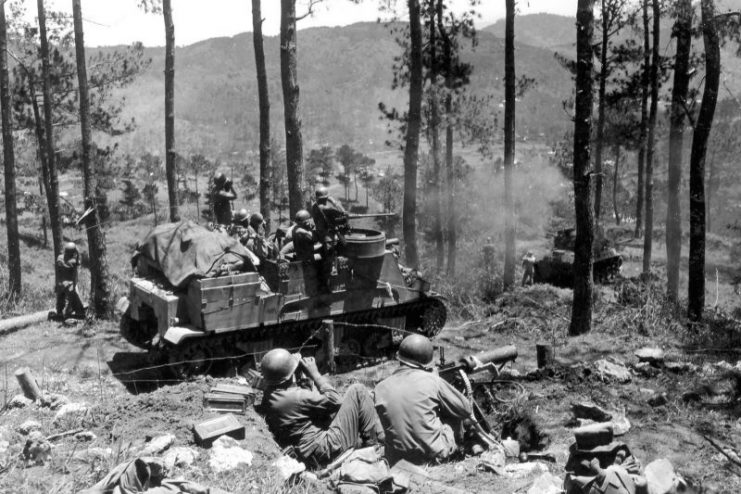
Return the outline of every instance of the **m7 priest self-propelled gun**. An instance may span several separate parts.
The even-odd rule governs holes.
[[[348,230],[333,262],[331,273],[322,268],[322,261],[291,262],[281,259],[261,259],[227,234],[188,221],[157,226],[139,243],[132,261],[135,272],[129,283],[129,295],[118,303],[122,314],[120,332],[131,343],[149,351],[155,362],[169,362],[176,375],[183,377],[207,372],[214,361],[244,364],[259,361],[261,354],[275,347],[295,349],[323,348],[322,320],[335,320],[335,347],[339,349],[338,355],[361,362],[391,355],[405,331],[434,336],[444,327],[447,310],[440,297],[429,291],[429,284],[415,271],[401,266],[384,232],[364,229]]]

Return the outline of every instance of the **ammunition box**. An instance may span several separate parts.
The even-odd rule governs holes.
[[[204,395],[204,407],[205,407],[213,411],[224,412],[245,413],[247,406],[247,400],[243,395],[220,393],[208,393]]]
[[[210,447],[217,438],[223,435],[227,435],[235,439],[240,440],[245,438],[245,427],[241,425],[235,416],[230,413],[225,415],[202,422],[194,426],[194,433],[196,442],[199,446],[206,447]]]

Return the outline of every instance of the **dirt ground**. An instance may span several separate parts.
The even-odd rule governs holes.
[[[719,379],[739,359],[735,348],[726,347],[710,352],[696,348],[668,328],[655,330],[659,325],[632,328],[633,322],[659,317],[641,308],[622,307],[616,300],[614,287],[604,287],[597,302],[598,318],[594,332],[574,339],[564,336],[571,292],[538,285],[504,297],[493,306],[491,316],[477,321],[452,321],[436,340],[449,360],[507,344],[517,345],[519,355],[514,364],[506,368],[509,378],[521,384],[506,405],[491,411],[491,421],[497,431],[509,411],[527,412],[551,439],[546,451],[553,453],[557,463],[543,465],[561,477],[573,436],[571,402],[590,401],[614,413],[623,413],[632,424],[628,433],[620,437],[644,465],[655,459],[668,458],[685,479],[705,492],[741,492],[741,478],[728,461],[713,448],[704,436],[735,449],[741,444],[741,424],[737,386],[719,403],[684,403],[683,394],[701,384]],[[200,453],[193,466],[176,470],[174,474],[233,492],[326,492],[324,484],[281,485],[271,464],[281,455],[261,417],[251,409],[239,418],[248,431],[241,445],[256,455],[253,464],[228,473],[214,473],[208,465],[208,450],[196,447],[191,426],[213,415],[203,409],[203,395],[216,380],[236,381],[232,378],[205,377],[191,382],[170,382],[154,371],[129,371],[147,366],[146,356],[120,339],[115,324],[63,326],[56,323],[45,323],[0,337],[0,370],[3,374],[3,404],[20,391],[12,374],[20,367],[30,367],[43,391],[65,395],[70,401],[87,403],[91,408],[85,416],[55,422],[53,409],[35,407],[4,409],[0,415],[0,441],[8,441],[8,447],[0,456],[0,492],[73,492],[92,484],[117,463],[133,456],[148,439],[170,432],[176,436],[175,445],[191,446]],[[525,492],[537,474],[516,478],[502,477],[478,469],[479,457],[428,468],[430,479],[423,490],[430,492]],[[593,362],[604,357],[632,366],[637,360],[632,351],[645,346],[663,348],[667,361],[688,362],[696,366],[682,373],[660,368],[649,378],[632,371],[631,382],[621,384],[602,379]],[[43,466],[24,467],[17,457],[24,440],[16,428],[27,419],[38,420],[45,436],[80,428],[92,431],[97,438],[84,444],[69,436],[53,440],[52,458]],[[341,388],[358,381],[371,387],[393,371],[397,362],[390,361],[334,377]],[[550,373],[536,374],[536,342],[553,343],[557,364]],[[666,392],[666,404],[650,406],[650,397]],[[723,367],[715,364],[724,358],[731,365]]]

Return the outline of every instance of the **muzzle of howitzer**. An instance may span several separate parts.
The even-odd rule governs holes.
[[[492,365],[505,363],[509,361],[513,361],[517,358],[518,354],[517,348],[513,345],[508,345],[478,354],[465,357],[463,361],[468,368],[469,372],[473,371]]]

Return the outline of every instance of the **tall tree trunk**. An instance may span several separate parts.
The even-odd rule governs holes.
[[[702,0],[701,7],[702,28],[705,51],[705,65],[706,75],[702,101],[693,135],[690,162],[690,240],[689,261],[688,316],[692,322],[702,320],[705,298],[705,222],[706,212],[704,182],[704,169],[708,140],[712,125],[718,94],[720,70],[720,54],[719,39],[714,17],[715,11],[713,0]]]
[[[719,187],[717,172],[717,165],[715,157],[716,150],[712,149],[709,161],[709,172],[707,188],[706,209],[706,229],[707,233],[712,233],[712,204],[714,204],[714,200]]]
[[[260,160],[259,199],[260,203],[260,211],[269,226],[271,212],[270,197],[271,168],[270,161],[270,107],[264,50],[262,30],[261,0],[252,0],[253,43],[254,47],[258,90],[260,146],[259,144]]]
[[[652,254],[653,234],[653,215],[654,211],[653,194],[653,166],[655,146],[654,146],[659,94],[659,76],[658,72],[660,40],[660,11],[659,0],[652,0],[653,30],[652,58],[650,76],[651,98],[649,117],[648,136],[646,150],[646,161],[645,202],[646,206],[645,213],[645,227],[643,258],[643,273],[648,274],[650,270]]]
[[[95,316],[102,319],[110,319],[113,314],[111,300],[111,293],[106,251],[105,237],[100,222],[96,197],[97,187],[96,173],[91,161],[90,153],[91,141],[90,106],[89,98],[81,7],[80,0],[72,0],[75,40],[76,60],[79,91],[82,155],[82,164],[84,179],[84,208],[92,208],[92,212],[87,215],[85,224],[87,233],[90,263],[92,305]]]
[[[438,60],[437,47],[437,26],[435,21],[437,13],[437,0],[428,0],[430,67],[430,103],[431,115],[430,119],[431,147],[433,170],[431,194],[432,198],[433,236],[436,248],[436,264],[438,271],[442,271],[444,264],[444,242],[442,226],[441,185],[442,174],[441,170],[439,130],[440,112],[437,90]]]
[[[171,222],[180,221],[178,197],[175,142],[174,129],[174,83],[175,69],[174,64],[175,34],[172,13],[171,0],[163,0],[162,4],[166,38],[165,55],[165,143],[166,149],[165,162],[169,207],[169,217]]]
[[[410,36],[410,75],[408,119],[406,129],[404,157],[404,189],[402,226],[405,248],[405,261],[412,268],[418,268],[418,254],[416,236],[416,206],[417,174],[419,135],[421,123],[421,106],[423,89],[422,70],[422,35],[419,0],[407,0],[409,14]]]
[[[515,146],[515,65],[514,30],[515,0],[506,0],[505,41],[505,88],[504,133],[504,190],[505,212],[505,252],[503,282],[506,289],[510,288],[514,285],[515,269],[515,217],[512,178],[514,162]]]
[[[574,255],[574,282],[572,314],[569,330],[570,335],[578,335],[591,331],[593,275],[593,255],[594,229],[590,182],[590,143],[592,123],[593,96],[592,87],[593,54],[592,45],[594,16],[593,11],[594,0],[578,0],[577,15],[577,57],[574,144],[574,191],[576,226],[576,237]]]
[[[7,58],[7,29],[4,2],[0,7],[0,96],[4,169],[4,183],[6,219],[8,263],[8,292],[6,296],[12,300],[17,300],[21,294],[21,264],[18,225],[17,216],[15,164],[11,114],[12,110]]]
[[[602,159],[605,121],[605,104],[606,84],[608,68],[607,54],[609,34],[609,19],[605,8],[606,0],[601,0],[601,14],[602,34],[600,58],[599,88],[598,91],[598,117],[596,133],[594,166],[595,180],[594,211],[596,225],[600,223],[602,193],[604,180],[602,175],[603,171]]]
[[[689,77],[688,73],[691,42],[692,5],[690,0],[681,0],[677,5],[677,18],[673,33],[676,38],[676,51],[674,69],[669,140],[669,151],[667,195],[666,238],[667,264],[667,297],[674,302],[678,299],[680,263],[682,243],[682,236],[680,190],[682,170],[683,135],[685,122],[685,107],[688,93]]]
[[[52,109],[49,52],[44,4],[44,0],[37,0],[38,16],[40,39],[40,46],[42,62],[42,79],[45,140],[46,148],[45,152],[49,177],[49,187],[47,191],[47,198],[54,249],[54,258],[62,253],[63,235],[59,204],[59,196],[58,175],[56,167],[56,157],[54,147],[53,124],[53,113]]]
[[[449,277],[455,276],[457,241],[456,207],[456,176],[453,155],[453,105],[452,96],[453,92],[452,55],[452,41],[443,24],[443,6],[444,0],[437,0],[437,17],[438,29],[443,39],[443,60],[445,65],[446,83],[445,109],[446,121],[445,162],[447,173],[447,235],[447,243],[448,251],[446,272]]]
[[[650,57],[650,42],[649,29],[648,0],[642,0],[643,26],[643,38],[644,44],[643,48],[644,60],[642,72],[641,115],[639,141],[639,149],[637,161],[638,169],[636,201],[636,222],[634,237],[639,239],[642,234],[645,190],[645,166],[646,150],[648,131],[648,109],[649,87]]]
[[[280,51],[281,75],[284,109],[284,120],[286,139],[286,155],[287,177],[289,193],[289,206],[290,216],[293,217],[299,210],[304,208],[303,200],[303,159],[301,125],[299,114],[299,89],[297,77],[297,48],[295,0],[281,0]]]
[[[621,223],[621,217],[617,202],[617,195],[619,179],[619,167],[621,155],[621,147],[619,143],[614,144],[614,154],[615,158],[613,174],[612,200],[613,204],[613,208],[616,224],[618,227]]]

